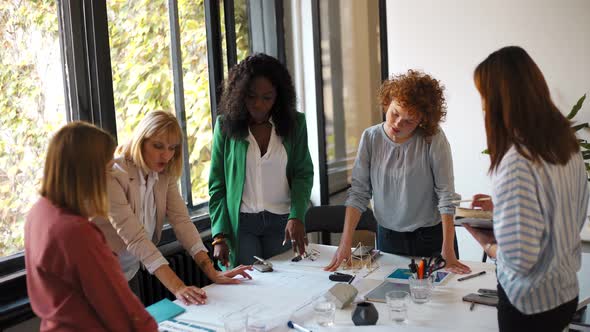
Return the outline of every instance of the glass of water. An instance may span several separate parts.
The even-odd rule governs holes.
[[[408,292],[400,291],[390,291],[385,294],[386,301],[390,315],[390,320],[399,323],[406,321],[408,316],[407,314],[409,298],[410,296]]]
[[[433,276],[429,276],[428,278],[420,279],[415,278],[412,276],[410,276],[409,281],[409,285],[411,297],[414,303],[421,304],[429,302],[432,296],[433,286]]]
[[[318,325],[325,327],[334,325],[335,313],[335,305],[332,301],[320,300],[315,303],[313,307],[315,319]]]

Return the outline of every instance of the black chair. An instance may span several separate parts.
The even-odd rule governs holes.
[[[309,208],[306,213],[305,220],[305,225],[306,233],[317,232],[321,232],[320,240],[321,244],[330,244],[329,238],[329,233],[341,233],[343,230],[346,206],[338,205],[333,206],[318,206]],[[356,229],[357,230],[367,230],[376,233],[377,231],[377,223],[372,210],[368,208],[362,215]]]

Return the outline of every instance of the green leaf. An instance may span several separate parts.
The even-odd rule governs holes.
[[[568,115],[567,116],[568,119],[573,119],[581,108],[583,104],[586,97],[586,94],[584,94],[572,108],[572,109]]]

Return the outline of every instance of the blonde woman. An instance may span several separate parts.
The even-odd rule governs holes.
[[[157,325],[130,290],[116,258],[106,243],[103,235],[88,219],[95,216],[106,216],[108,211],[107,184],[107,169],[111,167],[115,142],[109,134],[89,124],[74,121],[60,129],[50,142],[46,158],[40,198],[29,212],[25,227],[25,255],[27,275],[27,289],[32,309],[41,320],[40,331],[157,331]]]
[[[110,215],[110,222],[104,219],[97,219],[96,224],[103,232],[112,250],[118,254],[121,265],[131,288],[138,295],[139,287],[136,275],[141,263],[148,271],[156,276],[169,291],[185,304],[202,304],[206,302],[206,293],[201,289],[184,283],[174,272],[156,246],[160,239],[165,220],[171,225],[178,240],[190,254],[201,269],[214,283],[240,283],[234,276],[240,275],[246,278],[251,278],[246,271],[252,268],[248,266],[241,266],[227,272],[220,272],[215,269],[196,227],[191,222],[186,205],[179,192],[178,179],[182,171],[182,133],[176,118],[170,113],[162,111],[152,111],[145,116],[134,131],[131,140],[118,148],[111,179],[109,183]]]

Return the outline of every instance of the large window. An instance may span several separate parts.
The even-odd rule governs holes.
[[[63,81],[58,28],[57,1],[51,0],[34,1],[12,0],[2,0],[0,4],[0,45],[2,49],[0,59],[0,234],[0,259],[17,253],[24,249],[24,223],[26,215],[31,206],[39,197],[38,192],[43,171],[46,146],[54,131],[66,123]]]
[[[320,17],[322,78],[326,137],[326,156],[329,193],[333,194],[349,187],[352,167],[363,130],[371,125],[381,122],[381,114],[377,94],[381,80],[380,74],[379,31],[379,4],[377,0],[364,1],[346,0],[327,0],[319,2]],[[342,202],[330,202],[336,204]]]
[[[180,57],[182,72],[181,79],[183,88],[177,92],[177,98],[182,98],[186,119],[179,119],[186,127],[186,139],[188,146],[188,165],[184,171],[190,180],[190,189],[184,190],[189,197],[184,197],[195,206],[208,201],[208,180],[211,154],[210,150],[212,142],[212,122],[210,100],[205,9],[203,1],[177,0],[180,53],[171,52],[171,44],[174,40],[171,36],[171,23],[169,19],[170,1],[166,0],[153,1],[149,0],[131,1],[123,0],[108,0],[107,2],[114,97],[117,123],[117,134],[119,143],[124,143],[128,140],[133,129],[147,112],[157,109],[175,112],[175,99],[173,65]],[[234,7],[237,53],[239,59],[243,59],[248,53],[248,22],[245,0],[235,2]],[[224,14],[222,9],[220,16],[223,50],[227,51],[227,40],[225,31]],[[225,70],[227,74],[227,57],[223,56]],[[223,1],[219,4],[223,9]]]

